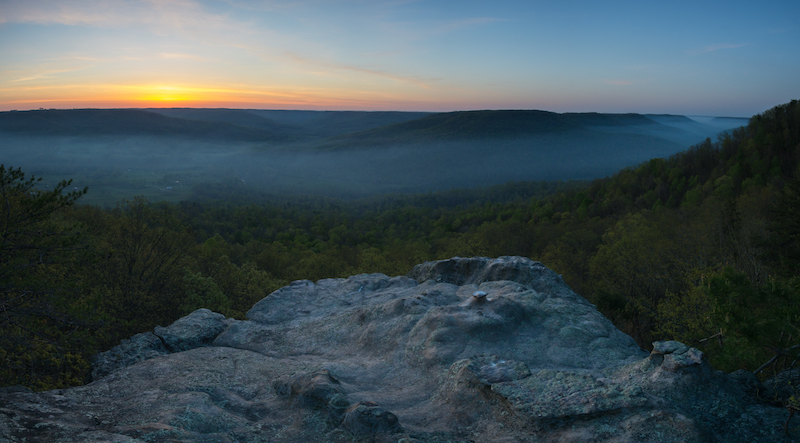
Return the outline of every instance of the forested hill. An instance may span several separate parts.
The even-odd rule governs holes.
[[[421,140],[429,141],[439,139],[464,139],[468,140],[492,138],[515,137],[544,133],[575,131],[582,126],[553,112],[536,111],[508,110],[506,111],[466,111],[434,114],[418,119],[385,127],[381,127],[351,135],[347,139],[364,141],[382,139],[395,141],[406,140],[414,141]]]
[[[207,198],[173,204],[152,204],[141,198],[122,201],[111,211],[88,205],[71,205],[54,191],[32,191],[33,185],[4,169],[2,176],[13,216],[0,218],[5,224],[0,286],[7,314],[0,326],[0,381],[42,388],[85,382],[90,356],[133,334],[166,324],[201,306],[239,318],[256,301],[292,280],[342,277],[371,271],[400,276],[422,261],[459,256],[489,256],[518,255],[530,257],[561,273],[570,286],[593,303],[620,328],[648,350],[653,340],[674,339],[702,348],[716,368],[728,371],[742,368],[764,374],[788,366],[797,358],[800,317],[800,184],[800,102],[793,101],[751,118],[748,125],[668,158],[650,160],[605,178],[583,183],[515,183],[488,189],[353,201],[325,198],[262,200],[257,204],[230,201],[225,196],[236,188],[225,183],[193,188]]]
[[[103,136],[129,136],[133,135],[162,137],[175,136],[195,138],[240,141],[287,141],[290,136],[277,125],[242,125],[219,120],[200,122],[202,121],[167,117],[157,113],[133,109],[77,109],[73,110],[45,110],[0,112],[0,133],[40,136],[80,136],[84,137]]]
[[[548,136],[565,137],[588,140],[599,137],[603,134],[625,134],[652,137],[654,142],[668,140],[682,143],[688,140],[698,141],[705,137],[714,136],[722,129],[718,126],[705,125],[681,116],[657,116],[651,117],[638,114],[559,113],[531,110],[492,110],[488,111],[463,111],[431,114],[417,119],[333,137],[321,143],[321,147],[328,149],[349,149],[360,147],[413,144],[426,144],[445,141],[464,141],[517,140],[534,137]],[[661,124],[669,118],[684,124]],[[628,142],[620,137],[622,143]],[[729,128],[737,126],[732,123]]]
[[[203,109],[181,108],[155,108],[141,110],[175,119],[180,119],[195,122],[214,122],[253,128],[281,136],[285,141],[305,135],[303,128],[289,124],[281,123],[252,111],[239,109]]]
[[[308,111],[286,110],[248,110],[226,109],[160,108],[147,110],[168,116],[209,121],[225,121],[241,125],[252,126],[259,126],[264,124],[264,118],[272,125],[282,125],[284,130],[291,133],[300,133],[310,137],[324,137],[360,131],[399,123],[424,117],[431,113],[425,112],[370,111]]]
[[[624,169],[609,179],[595,181],[588,190],[588,197],[598,200],[619,197],[616,201],[625,202],[624,207],[642,209],[663,205],[670,207],[695,204],[712,195],[721,198],[737,198],[750,189],[769,187],[782,188],[788,180],[797,178],[800,155],[800,114],[797,100],[787,104],[776,107],[751,119],[748,125],[722,135],[715,144],[709,139],[667,159],[655,159],[635,167]]]
[[[551,134],[579,135],[581,131],[602,129],[679,140],[715,135],[722,127],[731,128],[742,122],[733,119],[721,120],[713,125],[705,125],[681,116],[646,116],[638,114],[558,113],[530,110],[465,111],[443,113],[401,112],[314,111],[282,111],[227,109],[94,109],[15,111],[0,113],[0,133],[35,135],[58,135],[81,136],[116,135],[178,136],[237,141],[255,141],[288,143],[300,141],[316,141],[320,147],[343,146],[355,147],[374,145],[419,143],[446,140],[470,141],[517,138]]]
[[[186,198],[195,187],[235,180],[250,192],[253,188],[281,194],[311,194],[348,198],[398,193],[414,193],[495,185],[511,181],[582,180],[605,177],[620,169],[652,158],[668,156],[735,126],[735,120],[724,124],[703,123],[683,116],[648,116],[637,114],[558,113],[526,110],[465,111],[446,113],[246,110],[238,109],[175,109],[48,110],[0,113],[0,146],[4,163],[22,167],[30,173],[45,177],[45,186],[66,177],[92,189],[83,202],[112,206],[120,199],[139,195],[176,202]]]

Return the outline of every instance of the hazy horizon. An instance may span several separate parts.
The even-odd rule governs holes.
[[[485,108],[465,109],[456,109],[436,111],[419,110],[411,109],[407,110],[395,109],[366,109],[362,110],[354,109],[300,109],[278,108],[260,108],[256,107],[248,108],[220,107],[167,106],[129,107],[88,107],[40,107],[24,109],[24,108],[0,110],[0,112],[17,112],[51,110],[165,110],[173,109],[214,110],[268,111],[298,111],[321,112],[393,112],[416,113],[442,113],[478,111],[500,111],[515,110],[552,112],[559,114],[589,114],[593,113],[608,114],[629,114],[652,115],[670,115],[686,117],[701,123],[708,123],[711,119],[718,118],[748,119],[755,115],[759,114],[763,111],[749,115],[702,115],[682,113],[630,112],[611,112],[607,113],[595,111],[555,111],[547,109],[533,108],[503,108],[489,109]]]

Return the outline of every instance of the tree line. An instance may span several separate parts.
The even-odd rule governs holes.
[[[198,186],[194,199],[176,204],[153,203],[140,198],[122,201],[112,210],[76,204],[85,190],[68,192],[69,181],[43,192],[18,169],[0,167],[1,241],[0,248],[0,383],[43,389],[86,383],[91,356],[118,343],[122,338],[169,323],[201,306],[241,319],[255,302],[292,280],[342,277],[367,272],[403,275],[420,262],[457,256],[521,255],[542,261],[647,350],[653,340],[673,339],[703,348],[717,369],[774,372],[795,362],[800,335],[800,282],[797,271],[800,258],[800,103],[793,101],[753,117],[747,125],[665,159],[655,159],[592,182],[511,183],[493,188],[345,201],[318,197],[243,196],[232,184]]]

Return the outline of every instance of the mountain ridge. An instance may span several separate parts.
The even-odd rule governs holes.
[[[372,112],[366,111],[312,111],[320,114],[292,114],[311,111],[288,111],[188,108],[143,109],[91,109],[20,111],[0,112],[0,132],[35,135],[127,135],[190,136],[249,141],[264,141],[290,143],[302,140],[317,140],[310,146],[325,149],[337,149],[349,146],[374,146],[435,141],[506,139],[589,130],[629,131],[642,134],[644,129],[661,138],[668,138],[657,133],[682,132],[710,136],[719,129],[678,115],[587,113],[559,113],[537,110],[484,110],[437,113]],[[716,118],[716,123],[738,123],[736,119]],[[283,115],[283,122],[270,117]],[[685,133],[676,138],[686,138]]]
[[[106,195],[122,197],[121,187],[162,199],[164,183],[183,177],[184,184],[232,179],[243,184],[277,192],[356,197],[391,192],[420,192],[497,184],[513,180],[578,180],[598,178],[650,159],[667,157],[716,135],[725,128],[708,126],[681,116],[646,116],[638,114],[560,113],[537,110],[494,110],[421,113],[349,111],[290,111],[172,108],[155,112],[151,110],[55,110],[0,113],[0,145],[6,162],[24,167],[32,173],[79,177],[88,185]]]
[[[114,135],[188,136],[243,141],[282,141],[286,139],[286,135],[263,129],[218,121],[211,121],[200,123],[198,121],[166,116],[157,113],[136,109],[79,109],[75,110],[44,110],[0,112],[0,132],[33,135],[46,135],[89,136]]]

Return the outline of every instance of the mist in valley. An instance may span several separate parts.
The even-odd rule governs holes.
[[[151,200],[181,200],[214,197],[206,191],[215,185],[223,185],[227,192],[281,195],[308,194],[350,199],[389,193],[412,193],[481,187],[514,181],[585,180],[608,176],[621,169],[657,157],[667,157],[720,132],[747,121],[743,119],[704,124],[681,116],[619,116],[546,113],[548,118],[565,118],[566,126],[537,126],[531,130],[511,131],[487,120],[486,112],[466,115],[471,134],[467,138],[446,125],[454,118],[464,119],[465,115],[456,113],[449,120],[427,113],[207,110],[160,110],[155,122],[170,129],[147,132],[153,123],[136,128],[118,121],[119,133],[98,133],[90,126],[81,128],[78,135],[61,135],[54,131],[36,131],[7,124],[0,133],[1,162],[44,178],[41,186],[49,186],[62,179],[73,179],[74,187],[90,187],[82,202],[110,206],[120,199],[143,195]],[[193,132],[195,124],[203,124],[201,131],[214,136],[196,137]],[[212,134],[208,129],[209,121],[215,124]]]

